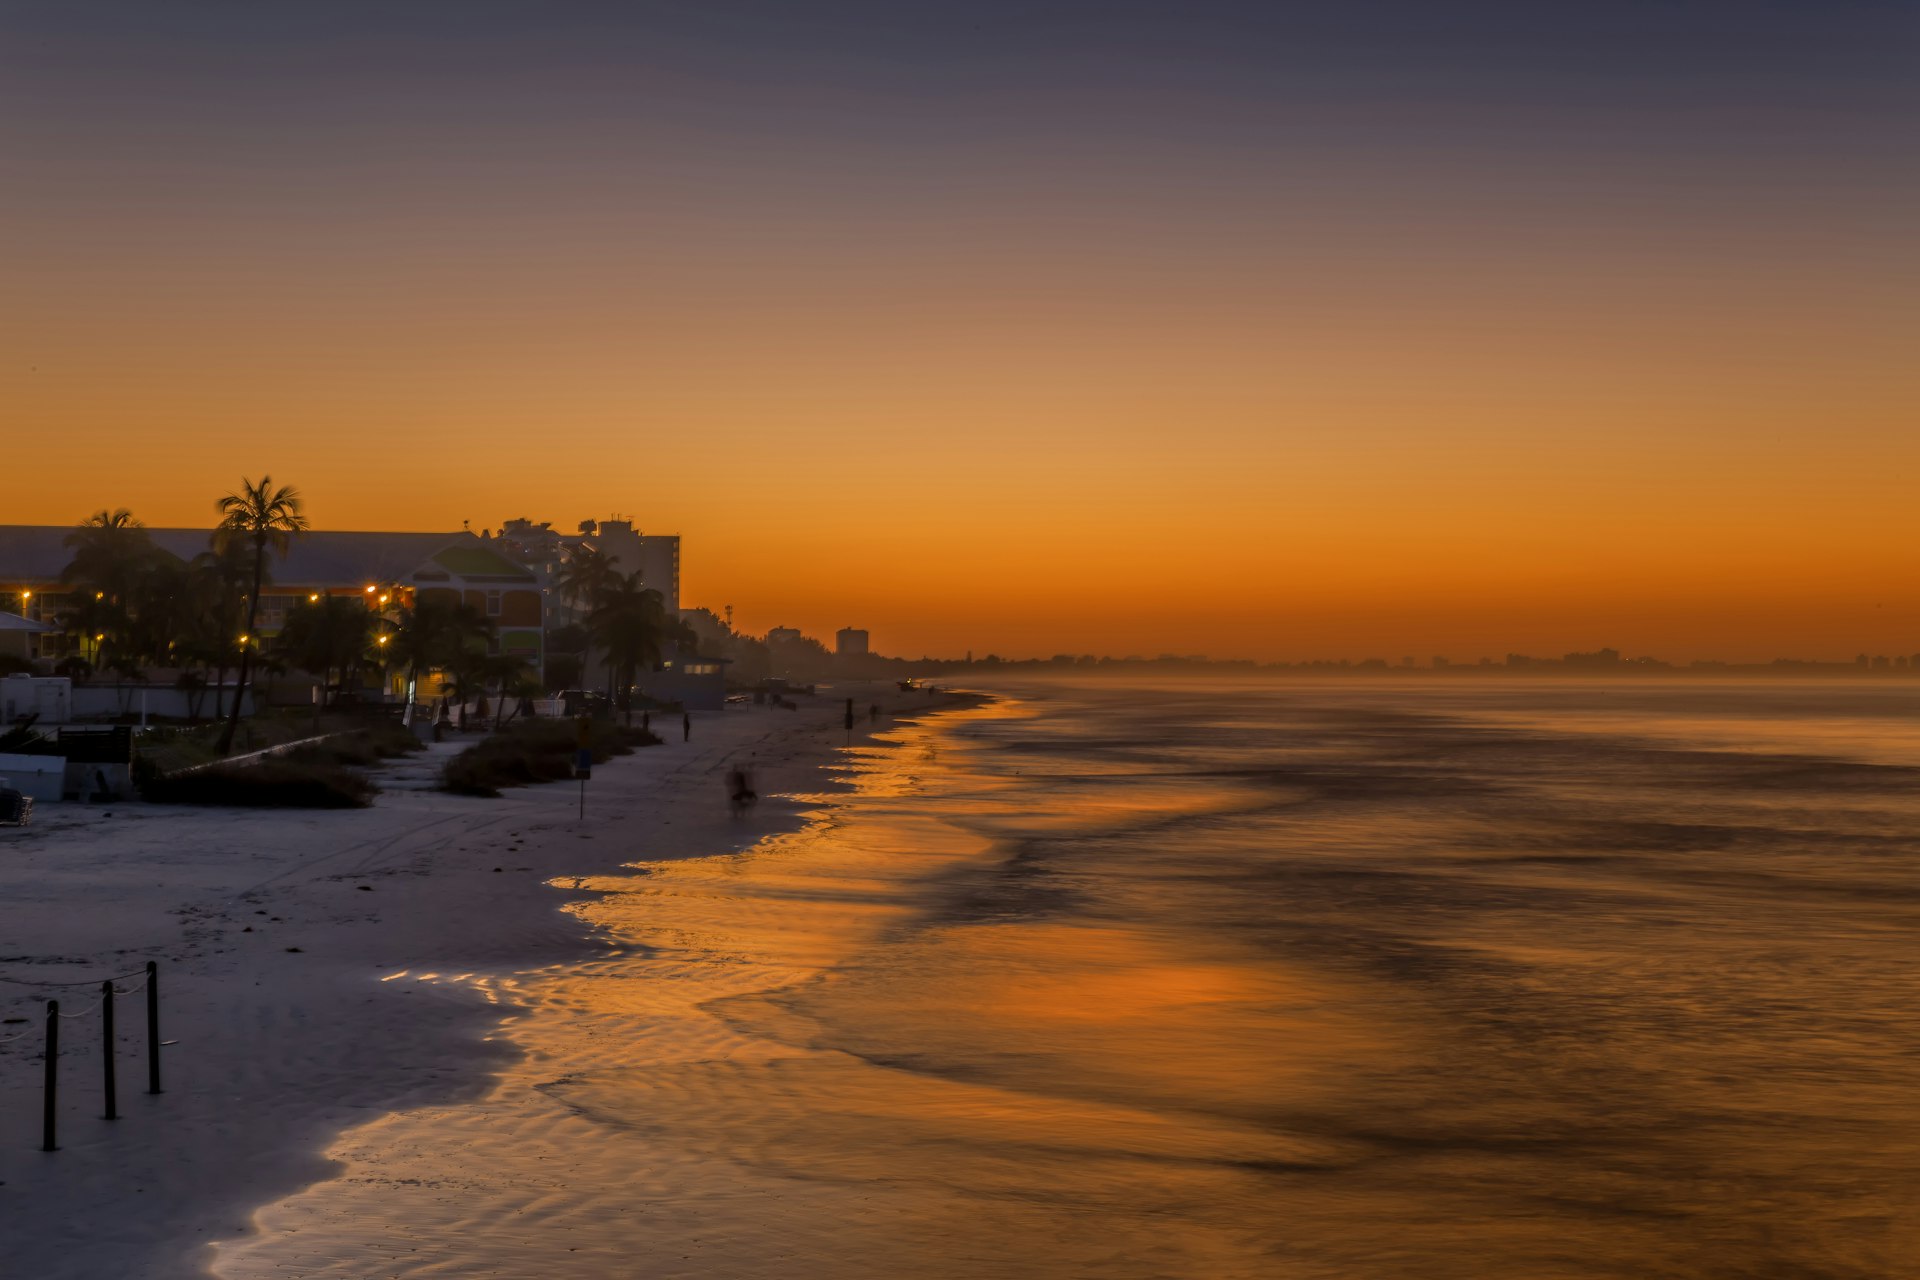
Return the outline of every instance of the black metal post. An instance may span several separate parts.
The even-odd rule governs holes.
[[[147,1013],[149,1094],[158,1094],[162,1092],[161,1084],[159,1002],[157,962],[149,961],[146,966],[147,978],[146,999]]]
[[[46,1014],[46,1040],[43,1097],[43,1151],[50,1152],[58,1150],[56,1142],[58,1035],[59,1025],[58,1000],[48,1000]]]
[[[117,1119],[117,1104],[115,1070],[114,999],[112,980],[102,982],[102,1029],[103,1087],[105,1106],[104,1118],[110,1120]]]

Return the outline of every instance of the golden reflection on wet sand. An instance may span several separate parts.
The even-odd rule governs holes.
[[[1211,718],[1197,701],[1140,736],[1134,702],[1089,700],[1050,720],[1009,705],[900,731],[898,745],[852,753],[852,797],[823,800],[807,828],[736,856],[650,864],[643,874],[593,879],[581,916],[644,952],[504,978],[463,979],[519,1008],[500,1028],[526,1054],[483,1103],[389,1115],[342,1139],[343,1176],[260,1212],[261,1236],[222,1251],[221,1276],[1273,1276],[1294,1280],[1663,1277],[1885,1278],[1920,1253],[1920,1070],[1913,772],[1896,764],[1684,746],[1685,705],[1641,741],[1604,738],[1578,713],[1563,736],[1496,704],[1477,720],[1448,693],[1421,715],[1345,693]]]

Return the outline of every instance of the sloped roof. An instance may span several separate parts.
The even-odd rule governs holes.
[[[494,548],[488,541],[472,540],[471,544],[457,544],[441,548],[431,557],[436,564],[463,577],[509,577],[531,581],[535,579],[532,571]]]
[[[0,612],[0,632],[44,633],[54,629],[50,625],[34,621],[16,614]]]
[[[327,530],[310,532],[294,540],[286,558],[272,561],[269,573],[274,584],[281,587],[374,584],[405,579],[415,570],[449,549],[486,552],[486,545],[470,532],[430,533]],[[75,526],[0,525],[0,582],[57,583],[73,554],[64,542]],[[208,549],[211,529],[147,528],[154,544],[186,560]],[[497,556],[500,567],[489,567],[486,572],[499,573],[521,568]]]

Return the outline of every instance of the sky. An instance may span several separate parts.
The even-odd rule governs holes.
[[[1920,6],[1855,0],[1532,1],[793,3],[240,3],[0,2],[0,522],[66,522],[122,504],[153,524],[202,524],[241,474],[297,483],[318,527],[428,529],[621,515],[683,538],[683,602],[733,609],[742,628],[866,626],[884,653],[1189,653],[1280,659],[1547,654],[1606,645],[1675,659],[1920,651],[1915,215],[1920,212]]]

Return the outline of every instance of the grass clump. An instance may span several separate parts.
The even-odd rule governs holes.
[[[443,788],[456,794],[496,797],[501,788],[570,779],[579,745],[577,722],[562,720],[532,720],[516,723],[457,754],[443,769]],[[590,724],[588,748],[595,763],[632,752],[635,747],[660,743],[651,732],[623,727],[610,722],[595,721]]]
[[[424,750],[424,746],[408,728],[392,724],[381,724],[334,735],[324,741],[298,747],[286,752],[281,759],[310,765],[333,764],[347,766],[368,767],[386,760]]]
[[[142,797],[151,803],[241,807],[331,809],[370,807],[378,788],[365,776],[337,763],[275,758],[242,765],[216,765],[173,776],[149,778],[142,786]]]

